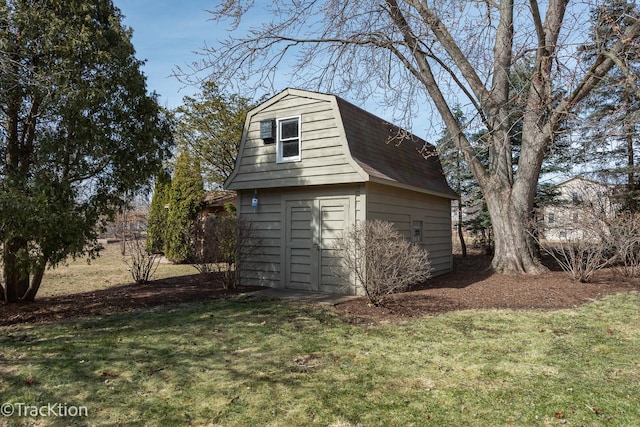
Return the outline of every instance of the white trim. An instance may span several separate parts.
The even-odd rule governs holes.
[[[298,116],[293,116],[280,118],[276,119],[276,163],[281,163],[296,162],[301,161],[302,143],[302,126],[301,115],[296,115]],[[289,157],[283,157],[282,151],[281,136],[281,123],[288,120],[291,120],[295,118],[298,122],[298,155]]]

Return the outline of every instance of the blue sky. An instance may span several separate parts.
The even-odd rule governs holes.
[[[143,69],[147,79],[148,90],[157,92],[160,96],[160,105],[174,109],[182,104],[182,97],[195,94],[199,89],[192,86],[186,86],[171,75],[177,66],[185,66],[201,58],[196,52],[226,36],[224,26],[217,27],[215,22],[209,21],[211,15],[205,10],[215,8],[217,2],[210,0],[189,0],[181,2],[174,0],[114,0],[115,6],[119,8],[124,16],[124,24],[134,30],[132,40],[136,50],[136,58],[148,61]],[[389,120],[392,115],[372,101],[361,107]],[[255,12],[253,16],[246,16],[243,22],[246,26],[261,18]],[[283,78],[279,90],[292,85],[286,80],[287,69],[281,70]]]
[[[124,24],[134,30],[132,40],[136,50],[136,58],[147,61],[143,69],[147,79],[148,92],[155,91],[160,95],[160,105],[172,109],[181,105],[183,97],[192,95],[198,92],[198,87],[188,86],[171,76],[177,66],[184,67],[202,58],[195,52],[201,52],[206,45],[214,45],[217,40],[226,38],[226,27],[209,20],[212,16],[206,10],[215,8],[218,3],[214,0],[189,0],[180,2],[176,0],[113,0],[124,16]],[[424,138],[428,128],[438,130],[430,136],[426,134],[427,139],[433,142],[439,135],[442,128],[439,119],[434,117],[426,107],[420,117],[414,118],[413,132]],[[374,98],[362,105],[356,104],[372,113],[389,120],[393,121],[393,108],[381,106]],[[288,70],[283,67],[280,73],[281,81],[276,89],[280,90],[296,84],[287,81]],[[243,26],[255,25],[261,17],[259,11],[243,18]],[[346,100],[352,101],[347,95]],[[403,125],[400,121],[396,124]]]
[[[147,79],[148,90],[158,92],[161,105],[170,108],[179,106],[184,96],[193,94],[196,90],[192,87],[186,87],[174,77],[170,77],[177,64],[183,66],[199,59],[194,52],[202,49],[207,41],[212,43],[216,38],[216,28],[213,22],[208,21],[210,15],[205,11],[215,4],[210,0],[190,0],[186,1],[166,0],[114,0],[114,4],[123,12],[125,25],[134,29],[132,40],[136,50],[136,58],[148,61],[143,69]]]

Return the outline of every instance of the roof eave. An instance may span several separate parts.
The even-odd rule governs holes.
[[[407,184],[401,183],[397,181],[371,176],[370,177],[369,182],[375,183],[379,184],[412,191],[435,196],[446,198],[452,200],[459,200],[460,196],[454,193],[446,193],[432,190],[421,187],[418,187]]]

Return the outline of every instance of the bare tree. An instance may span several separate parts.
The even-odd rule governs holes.
[[[392,223],[378,220],[359,222],[334,242],[334,249],[340,254],[342,263],[336,266],[334,273],[346,283],[350,284],[354,278],[363,288],[370,302],[376,305],[383,305],[385,297],[391,294],[404,291],[412,284],[420,283],[431,276],[431,266],[428,252],[416,244],[409,242],[394,228]]]
[[[371,1],[321,0],[298,2],[274,0],[262,12],[262,25],[241,33],[239,25],[246,12],[261,5],[241,0],[227,0],[211,12],[218,25],[230,19],[234,30],[228,38],[206,50],[207,59],[202,65],[219,84],[242,81],[256,87],[272,82],[284,61],[293,56],[297,61],[291,70],[291,79],[308,87],[352,95],[362,100],[383,89],[386,102],[411,117],[412,107],[430,99],[471,169],[485,196],[495,235],[494,269],[506,273],[538,273],[546,270],[539,261],[534,242],[525,226],[533,211],[534,197],[543,159],[567,119],[579,104],[614,66],[624,70],[630,48],[638,43],[640,21],[634,15],[632,24],[609,34],[612,43],[603,44],[589,63],[580,62],[575,48],[589,37],[589,9],[598,5],[599,1],[550,0],[541,6],[538,1],[398,0]],[[526,60],[533,64],[529,80],[517,97],[521,113],[515,118],[509,80],[515,65]],[[521,120],[522,142],[517,160],[513,153],[512,137],[514,120]],[[486,137],[477,142],[470,141],[463,131],[466,126],[487,129]],[[455,105],[462,105],[470,122],[460,124],[453,112]],[[488,160],[483,162],[478,155],[478,151],[488,151]]]

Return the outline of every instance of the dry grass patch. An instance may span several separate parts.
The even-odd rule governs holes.
[[[134,282],[121,254],[121,243],[110,243],[105,245],[105,248],[97,259],[88,261],[85,257],[70,261],[46,272],[43,281],[38,297],[65,295],[101,290]],[[162,261],[153,278],[160,279],[197,273],[191,265],[176,265]]]

